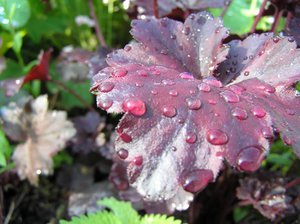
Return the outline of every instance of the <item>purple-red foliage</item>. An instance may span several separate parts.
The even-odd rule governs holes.
[[[275,36],[271,33],[250,36],[243,41],[235,40],[226,45],[221,42],[228,36],[228,30],[223,26],[222,21],[205,12],[189,15],[184,23],[165,18],[140,20],[133,20],[131,33],[137,42],[126,46],[121,50],[116,51],[109,55],[107,61],[108,67],[94,75],[91,91],[97,94],[97,106],[111,113],[125,113],[117,128],[118,137],[116,141],[115,151],[117,156],[115,161],[126,168],[129,182],[146,201],[166,202],[171,209],[184,209],[188,207],[188,203],[193,197],[192,193],[200,191],[210,182],[215,180],[225,160],[232,166],[241,171],[251,172],[257,170],[268,151],[271,142],[280,134],[285,143],[292,146],[296,154],[300,156],[300,100],[293,85],[300,79],[300,54],[293,39]]]

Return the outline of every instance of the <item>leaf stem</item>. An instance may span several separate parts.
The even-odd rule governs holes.
[[[155,18],[157,18],[158,20],[159,16],[158,1],[157,0],[153,0],[153,10]]]
[[[102,33],[100,25],[97,18],[93,2],[93,0],[88,0],[90,11],[92,17],[95,23],[95,28],[97,37],[99,42],[101,46],[106,47],[107,47],[105,40]]]
[[[225,5],[225,6],[220,16],[222,18],[224,18],[225,15],[228,10],[229,7],[232,1],[228,1],[228,3],[226,0]]]
[[[285,10],[279,10],[277,7],[275,13],[274,18],[275,16],[275,18],[271,28],[271,32],[276,32],[276,29],[278,25],[284,11]]]
[[[90,105],[76,92],[64,84],[64,83],[57,80],[51,79],[52,80],[48,80],[52,82],[66,91],[71,94],[75,97],[86,107],[91,111],[95,111],[95,109]]]
[[[264,0],[261,6],[258,14],[255,18],[255,20],[251,28],[250,33],[254,33],[256,29],[256,27],[259,21],[260,20],[265,9],[266,3],[267,5],[268,0]]]

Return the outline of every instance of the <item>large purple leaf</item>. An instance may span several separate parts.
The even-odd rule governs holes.
[[[299,114],[300,110],[299,98],[295,97],[290,82],[300,78],[296,71],[299,64],[296,58],[290,66],[282,65],[291,72],[286,80],[280,76],[274,82],[267,70],[272,68],[272,64],[261,63],[255,59],[245,65],[241,59],[234,62],[241,72],[247,66],[251,75],[239,83],[224,85],[211,75],[215,68],[224,58],[226,51],[221,42],[225,36],[226,28],[221,28],[221,21],[213,19],[207,12],[190,16],[184,24],[167,19],[155,20],[134,21],[132,33],[138,42],[110,55],[108,59],[109,66],[94,76],[91,91],[97,94],[97,105],[109,112],[126,112],[117,129],[119,136],[116,141],[116,154],[126,164],[129,181],[147,201],[167,201],[174,208],[183,209],[192,198],[192,193],[202,190],[208,183],[216,178],[224,160],[241,171],[256,171],[269,149],[269,144],[278,132],[281,132],[286,143],[293,145],[298,155],[300,150]],[[279,60],[277,53],[283,54],[286,48],[292,48],[295,57],[300,53],[287,39],[280,40],[278,45],[270,44],[270,33],[259,38],[260,42],[251,46],[241,43],[231,44],[231,52],[253,52],[253,57],[259,54],[261,38],[266,38],[267,48]],[[184,30],[189,26],[189,36],[184,36]],[[284,60],[290,61],[291,55],[285,55]],[[287,80],[289,85],[279,88]],[[223,79],[224,71],[218,71]],[[278,61],[269,61],[277,66]],[[226,69],[226,60],[222,66]],[[174,33],[177,38],[170,38]],[[202,80],[195,78],[207,77]]]

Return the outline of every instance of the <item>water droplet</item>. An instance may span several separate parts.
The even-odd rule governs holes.
[[[118,155],[120,159],[125,160],[128,156],[128,151],[127,150],[122,148],[123,149],[121,149],[117,151],[117,155]]]
[[[243,120],[247,119],[248,116],[246,110],[237,107],[233,109],[232,114],[233,116],[241,120]]]
[[[240,94],[246,90],[245,88],[238,85],[232,85],[228,87],[235,93]]]
[[[257,117],[259,118],[263,118],[266,114],[265,110],[259,107],[254,107],[252,110],[252,114]]]
[[[167,79],[166,80],[162,80],[162,84],[165,85],[170,86],[175,85],[175,82],[173,80]]]
[[[140,82],[136,82],[135,85],[137,87],[143,87],[144,85],[144,84]]]
[[[182,32],[183,34],[188,35],[190,34],[190,27],[184,27],[183,31]]]
[[[137,166],[141,166],[143,163],[143,157],[142,156],[138,156],[134,158],[132,162],[133,162],[133,164]]]
[[[156,90],[151,90],[151,94],[156,95],[158,94],[158,91]]]
[[[278,43],[280,39],[279,37],[276,37],[272,38],[274,43]]]
[[[212,105],[214,105],[218,102],[214,99],[208,99],[208,103]]]
[[[113,102],[112,100],[108,99],[103,99],[105,100],[101,100],[101,101],[97,103],[98,107],[102,108],[103,110],[107,110],[112,106]]]
[[[233,91],[226,90],[222,92],[219,94],[223,97],[225,101],[231,103],[235,103],[239,102],[239,96],[232,92]]]
[[[114,185],[118,190],[123,191],[128,189],[129,187],[128,181],[118,178],[120,177],[114,176],[112,177],[109,178],[109,179]]]
[[[103,93],[109,92],[114,88],[114,84],[110,82],[105,82],[101,83],[98,87],[98,88],[100,92],[105,92]]]
[[[213,172],[210,170],[203,169],[200,169],[189,172],[186,176],[185,176],[182,184],[184,189],[189,192],[194,193],[199,191],[203,189],[207,186],[207,184],[213,180]]]
[[[166,49],[162,49],[160,52],[161,54],[166,55],[168,54],[168,50]]]
[[[199,90],[205,92],[210,92],[211,89],[209,85],[205,83],[200,83],[198,86]]]
[[[244,76],[249,76],[250,72],[249,71],[245,71],[244,74]]]
[[[206,137],[209,143],[213,144],[214,145],[223,145],[227,143],[228,141],[229,140],[227,135],[223,131],[216,129],[212,129],[207,132],[207,136]]]
[[[274,135],[273,134],[273,130],[272,132],[271,128],[267,127],[263,127],[261,130],[263,137],[267,139],[273,139]]]
[[[263,50],[259,52],[258,55],[261,56],[266,52]]]
[[[143,77],[147,77],[148,75],[147,71],[145,70],[139,70],[138,69],[137,74]]]
[[[174,96],[178,96],[178,92],[175,90],[170,90],[169,93],[169,95]]]
[[[177,119],[177,121],[179,124],[183,124],[184,123],[184,119],[183,118],[179,116]]]
[[[276,91],[276,89],[272,86],[268,84],[261,84],[263,85],[258,85],[257,88],[263,90],[268,93],[275,93]]]
[[[177,111],[175,107],[171,106],[165,106],[162,108],[163,114],[164,115],[167,117],[174,117],[177,113]]]
[[[141,116],[145,114],[146,112],[146,107],[144,102],[138,99],[131,99],[124,101],[122,104],[122,108],[124,112],[127,112],[133,115],[137,116]]]
[[[292,43],[293,42],[295,41],[294,37],[288,37],[288,41]]]
[[[263,154],[260,148],[255,146],[250,146],[241,150],[237,158],[237,164],[240,170],[248,172],[252,172],[258,169],[260,166],[263,159]]]
[[[125,51],[128,52],[133,48],[129,45],[126,45],[124,48]]]
[[[179,74],[180,78],[189,80],[193,80],[194,78],[192,74],[188,72],[183,72]]]
[[[173,151],[177,151],[177,148],[174,146],[172,146],[171,149]]]
[[[203,82],[212,86],[218,87],[221,88],[223,86],[221,82],[218,80],[214,78],[211,77],[203,79]]]
[[[192,110],[196,110],[200,109],[202,104],[200,100],[200,99],[187,98],[186,101],[188,108]]]
[[[295,115],[295,110],[291,109],[286,109],[287,114],[290,115]]]
[[[290,138],[286,136],[282,136],[284,137],[282,138],[285,144],[290,145],[292,144],[292,142]]]
[[[175,40],[176,39],[176,35],[172,34],[170,36],[171,39]]]
[[[197,138],[196,134],[192,132],[188,132],[190,133],[187,133],[186,142],[192,144],[196,142]]]
[[[132,137],[129,135],[125,133],[120,133],[119,136],[124,142],[129,143],[132,141]]]
[[[119,69],[114,69],[113,73],[112,71],[112,76],[115,77],[122,77],[127,76],[125,75],[129,72],[127,70],[122,68],[117,68]]]

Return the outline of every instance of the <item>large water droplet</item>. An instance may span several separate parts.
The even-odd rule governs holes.
[[[228,138],[227,134],[222,131],[218,129],[212,129],[207,132],[207,136],[206,137],[209,143],[213,144],[214,145],[223,145],[227,143],[229,139]]]
[[[249,147],[242,149],[238,155],[237,160],[237,164],[240,170],[248,172],[252,172],[258,169],[260,166],[264,156],[263,155],[262,151],[259,147],[255,146],[249,146]]]
[[[102,100],[97,103],[98,107],[102,108],[103,110],[107,110],[112,106],[113,102],[113,101],[109,99],[105,99],[103,100]]]
[[[122,68],[117,68],[119,69],[114,69],[113,73],[112,71],[112,76],[115,77],[122,77],[127,76],[125,75],[129,72],[127,70]]]
[[[125,51],[128,52],[133,48],[129,45],[126,45],[124,48]]]
[[[122,148],[123,149],[121,149],[117,151],[117,155],[118,155],[120,159],[125,160],[128,156],[128,151],[127,150]]]
[[[190,133],[187,133],[186,140],[186,142],[192,144],[196,142],[197,138],[196,134],[192,132],[188,132]]]
[[[177,111],[175,107],[171,106],[165,106],[162,108],[163,114],[164,115],[167,117],[174,117],[177,113]]]
[[[273,134],[273,130],[272,132],[271,128],[267,127],[263,127],[261,130],[263,137],[267,139],[273,139],[274,135]]]
[[[189,109],[193,110],[197,110],[201,108],[201,104],[202,104],[200,100],[201,99],[197,99],[190,98],[186,99],[186,102]]]
[[[184,189],[189,192],[194,193],[199,191],[203,189],[207,186],[207,184],[213,180],[213,172],[210,170],[202,169],[198,169],[200,170],[195,170],[190,172],[183,180],[183,182],[182,184]]]
[[[231,103],[235,103],[239,102],[239,96],[232,92],[233,91],[226,90],[222,92],[219,94],[223,97],[225,101]]]
[[[114,84],[110,82],[105,82],[101,83],[98,87],[98,88],[100,92],[105,92],[103,93],[109,92],[114,88]]]
[[[232,111],[232,115],[237,118],[241,120],[243,120],[247,119],[248,115],[247,116],[247,111],[241,108],[236,107],[236,109],[235,107]]]
[[[210,92],[211,89],[209,85],[205,83],[200,83],[198,86],[199,90],[205,92]]]
[[[266,92],[271,93],[275,93],[276,91],[276,89],[272,86],[268,84],[261,84],[263,85],[258,85],[257,88],[265,91]]]
[[[255,107],[251,110],[253,114],[253,115],[259,118],[263,118],[266,114],[265,110],[259,107]]]
[[[129,143],[132,141],[132,137],[129,135],[125,133],[120,133],[119,136],[124,142]]]
[[[194,78],[192,74],[188,72],[183,72],[178,75],[183,79],[192,80],[194,79]]]
[[[122,104],[122,108],[124,112],[127,112],[136,116],[141,116],[145,114],[146,112],[146,107],[144,102],[138,99],[131,99],[124,101]]]
[[[208,78],[203,79],[203,82],[209,84],[209,85],[221,88],[223,85],[220,81],[214,78],[210,77]]]
[[[141,166],[143,163],[143,157],[141,156],[137,156],[132,160],[134,161],[132,161],[134,165],[139,166]]]

